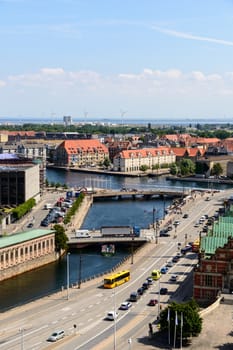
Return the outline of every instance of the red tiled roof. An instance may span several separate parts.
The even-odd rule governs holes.
[[[124,159],[130,158],[133,156],[137,158],[138,157],[148,157],[149,154],[151,154],[151,156],[158,156],[159,154],[162,155],[162,154],[169,155],[173,153],[170,147],[160,147],[158,148],[148,148],[133,150],[124,150],[121,152],[120,153],[121,158],[126,158]]]
[[[61,147],[66,149],[66,152],[69,154],[77,154],[79,151],[84,152],[88,152],[86,151],[92,152],[99,151],[97,152],[102,152],[108,154],[108,150],[107,147],[98,140],[93,139],[89,139],[87,140],[67,140],[63,142],[59,145],[59,149]]]

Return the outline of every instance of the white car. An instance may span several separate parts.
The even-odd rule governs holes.
[[[118,315],[118,313],[113,311],[109,311],[111,312],[108,312],[106,318],[107,320],[111,320],[112,321],[117,319]]]
[[[122,302],[121,307],[120,305],[120,310],[128,310],[132,305],[132,303],[130,302]]]
[[[61,339],[65,336],[65,334],[64,330],[59,330],[54,332],[53,332],[47,340],[53,342],[54,342]]]

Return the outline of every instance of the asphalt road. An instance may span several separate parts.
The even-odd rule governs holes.
[[[137,290],[154,268],[160,268],[178,252],[178,243],[184,245],[186,240],[191,241],[197,237],[201,228],[194,227],[195,222],[204,214],[212,215],[219,207],[221,198],[227,197],[227,193],[220,192],[211,197],[211,201],[206,201],[199,194],[194,201],[190,201],[182,211],[189,214],[188,219],[183,219],[181,214],[171,218],[180,220],[181,224],[177,227],[176,234],[172,233],[171,237],[159,238],[158,246],[154,242],[149,243],[134,256],[134,265],[129,260],[122,268],[131,268],[131,281],[113,290],[103,290],[101,280],[94,280],[83,284],[81,289],[70,289],[68,295],[67,290],[1,314],[0,323],[0,350],[31,349],[35,350],[48,349],[74,350],[95,349],[114,349],[114,338],[118,349],[141,349],[148,341],[148,322],[154,322],[158,314],[158,306],[152,307],[147,305],[150,298],[159,298],[159,288],[163,286],[168,287],[168,295],[160,296],[160,305],[164,308],[169,299],[184,301],[190,292],[183,282],[189,275],[195,262],[195,255],[191,253],[184,257],[170,269],[168,274],[162,276],[161,280],[155,283],[129,311],[119,311],[119,317],[116,323],[106,320],[106,312],[119,307],[121,303],[127,299],[132,291]],[[65,338],[53,344],[47,342],[48,336],[56,329],[65,329]],[[177,283],[169,281],[171,274],[175,274],[179,277]],[[178,293],[175,291],[182,285]],[[130,338],[132,343],[128,344]]]

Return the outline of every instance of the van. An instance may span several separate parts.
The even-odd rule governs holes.
[[[54,208],[52,207],[54,206],[50,203],[46,203],[44,206],[44,209],[47,210]]]

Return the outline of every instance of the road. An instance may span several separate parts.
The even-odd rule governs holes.
[[[170,268],[168,274],[163,275],[160,281],[155,282],[138,302],[133,304],[132,308],[128,311],[119,311],[119,317],[116,323],[105,320],[107,312],[119,307],[121,303],[127,299],[132,291],[137,290],[154,269],[163,267],[178,251],[178,243],[184,245],[186,240],[191,241],[199,235],[200,228],[195,228],[194,224],[204,214],[213,215],[220,205],[223,199],[230,195],[226,192],[220,192],[211,197],[211,201],[206,201],[199,194],[194,202],[190,202],[183,208],[183,212],[190,214],[187,219],[183,219],[181,214],[177,215],[171,219],[181,220],[176,230],[176,235],[173,231],[170,237],[160,237],[157,245],[153,242],[145,245],[134,257],[134,263],[126,262],[122,268],[131,268],[131,281],[113,290],[106,290],[102,288],[101,280],[93,280],[82,285],[81,289],[74,288],[51,296],[9,311],[2,314],[0,320],[0,350],[27,349],[35,350],[48,349],[72,350],[99,349],[104,350],[114,348],[114,338],[118,349],[129,349],[128,339],[132,339],[132,348],[137,350],[137,339],[142,339],[148,336],[148,322],[154,322],[158,314],[159,306],[151,307],[147,305],[149,299],[154,298],[159,299],[159,289],[165,285],[168,289],[168,295],[160,296],[160,306],[164,308],[169,300],[185,300],[189,292],[188,287],[189,283],[183,284],[185,279],[189,276],[193,266],[196,262],[196,257],[193,253],[189,253]],[[52,345],[45,340],[56,329],[65,329],[65,338]],[[174,283],[169,281],[172,273],[178,275],[178,281]],[[176,291],[182,283],[182,288]]]

